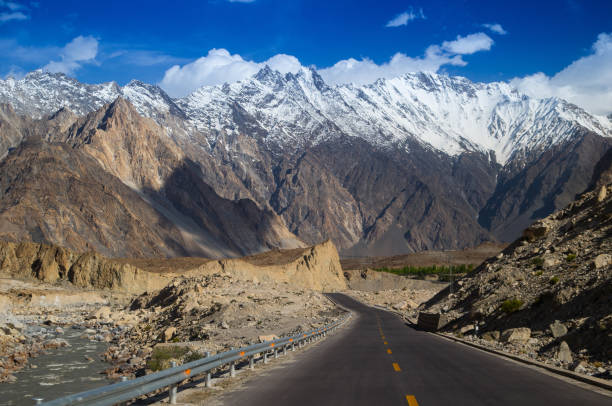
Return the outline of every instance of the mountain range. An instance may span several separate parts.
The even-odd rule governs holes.
[[[110,256],[238,256],[267,249],[296,247],[331,239],[345,255],[391,255],[420,250],[463,248],[492,240],[513,241],[528,224],[563,207],[586,189],[598,161],[612,145],[612,121],[557,98],[532,99],[505,83],[476,83],[464,78],[417,72],[363,86],[347,85],[328,86],[313,68],[285,75],[266,67],[244,81],[200,88],[185,98],[173,99],[157,86],[133,81],[122,87],[113,82],[94,85],[83,84],[64,75],[35,71],[18,80],[9,78],[0,82],[0,226],[0,237],[62,244],[81,251],[89,246]]]

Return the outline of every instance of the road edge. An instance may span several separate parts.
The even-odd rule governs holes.
[[[602,379],[581,374],[568,370],[546,364],[542,362],[533,360],[514,354],[494,349],[459,338],[448,334],[437,332],[427,332],[433,335],[457,342],[495,355],[513,360],[525,364],[544,369],[556,375],[559,375],[600,388],[605,390],[605,392],[598,391],[598,393],[602,393],[612,398],[612,383]],[[398,315],[403,321],[412,326],[416,326],[416,323],[399,312],[376,305],[372,307]]]
[[[518,362],[544,369],[555,374],[601,388],[606,390],[606,395],[612,397],[612,383],[602,379],[576,373],[572,371],[549,365],[539,361],[537,361],[522,357],[518,355],[497,350],[478,344],[447,334],[436,332],[428,332],[431,334],[469,346],[502,357],[511,359]]]

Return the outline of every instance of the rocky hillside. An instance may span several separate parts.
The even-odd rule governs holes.
[[[101,167],[146,197],[147,201],[181,230],[185,249],[198,255],[238,256],[275,247],[296,247],[299,239],[311,245],[330,238],[346,255],[392,255],[421,250],[462,248],[495,239],[510,241],[531,223],[569,204],[590,182],[594,165],[611,144],[612,125],[608,119],[590,114],[560,99],[531,99],[504,83],[474,83],[464,78],[430,74],[411,74],[362,86],[328,86],[316,72],[307,68],[287,76],[266,68],[246,81],[199,89],[184,99],[170,99],[161,88],[134,80],[122,88],[113,83],[88,86],[61,74],[34,72],[21,79],[0,80],[0,101],[11,104],[12,114],[0,116],[0,156],[34,133],[44,139],[64,142],[93,156]],[[269,223],[263,236],[252,230],[248,241],[243,241],[242,219],[230,227],[223,212],[209,213],[217,205],[203,203],[213,193],[232,202],[245,199],[257,223],[265,216]],[[176,162],[189,162],[191,181],[181,186],[203,191],[194,198],[174,189]]]
[[[506,342],[514,351],[566,366],[601,374],[607,373],[602,363],[612,367],[612,184],[607,184],[582,195],[567,207],[535,223],[524,231],[524,235],[495,258],[488,260],[473,272],[455,283],[452,295],[447,288],[424,305],[425,310],[446,313],[450,321],[444,329],[465,333],[471,333],[477,323],[484,338]]]

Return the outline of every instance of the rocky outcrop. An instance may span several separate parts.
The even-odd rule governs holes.
[[[196,259],[183,267],[175,266],[176,260],[159,258],[151,261],[156,267],[166,264],[168,272],[160,272],[156,269],[148,269],[147,261],[123,259],[112,260],[94,252],[79,253],[57,246],[25,242],[19,243],[0,241],[0,276],[15,278],[33,278],[50,283],[67,281],[78,287],[110,290],[131,293],[149,292],[160,289],[178,276],[189,277],[196,277],[208,275],[230,275],[235,279],[257,283],[262,282],[284,283],[297,288],[324,291],[336,291],[346,289],[346,285],[335,246],[329,241],[306,249],[276,250],[245,258],[216,260]]]
[[[295,287],[326,292],[344,290],[347,286],[340,263],[337,249],[330,240],[323,243],[303,249],[283,250],[276,250],[248,257],[241,258],[207,261],[199,265],[191,265],[179,270],[180,274],[186,277],[197,277],[205,275],[222,274],[227,274],[239,280],[248,280],[255,283],[262,282],[268,282],[285,283]],[[174,260],[167,260],[170,268]]]
[[[149,273],[128,264],[114,262],[94,252],[78,253],[56,246],[32,243],[16,243],[0,241],[0,276],[15,278],[35,278],[42,281],[52,283],[63,281],[68,281],[78,287],[85,288],[106,289],[129,293],[138,293],[160,289],[173,279],[173,275]]]

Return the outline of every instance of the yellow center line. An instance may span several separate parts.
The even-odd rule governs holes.
[[[406,399],[409,406],[418,406],[418,403],[416,399],[413,395],[406,395]]]
[[[388,345],[388,342],[386,341],[384,341],[384,345]]]
[[[389,354],[393,354],[392,353],[391,349],[387,349],[387,353]]]
[[[394,369],[396,372],[400,372],[401,370],[398,363],[394,363],[392,364]]]

